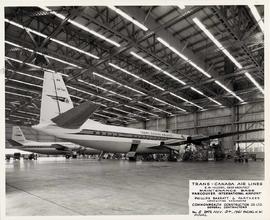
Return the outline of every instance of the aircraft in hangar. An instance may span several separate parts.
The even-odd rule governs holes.
[[[12,135],[11,139],[8,139],[8,141],[14,148],[34,153],[50,155],[64,155],[68,158],[73,155],[77,155],[77,153],[88,154],[98,154],[101,152],[97,150],[89,148],[82,147],[76,144],[69,142],[38,142],[26,139],[20,127],[18,126],[13,126],[12,129]]]
[[[42,97],[41,103],[40,124],[33,126],[34,129],[83,146],[97,149],[103,152],[118,153],[127,153],[127,157],[133,160],[135,159],[137,154],[150,153],[166,153],[179,152],[185,145],[192,144],[200,144],[205,141],[212,139],[220,138],[239,134],[259,131],[264,129],[258,129],[218,134],[210,136],[195,136],[195,137],[187,135],[132,128],[108,125],[89,119],[89,117],[99,106],[89,101],[85,102],[78,106],[74,107],[62,77],[60,74],[48,72],[44,71],[44,75]]]

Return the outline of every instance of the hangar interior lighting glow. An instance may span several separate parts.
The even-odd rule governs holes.
[[[102,113],[105,113],[117,116],[118,117],[120,117],[132,120],[136,120],[136,119],[128,117],[129,116],[125,116],[111,112],[110,112],[103,110],[102,109]]]
[[[256,21],[259,25],[263,33],[264,33],[264,23],[255,5],[249,5],[249,7]]]
[[[98,113],[92,113],[95,115],[100,116],[106,118],[111,118],[111,117]]]
[[[103,99],[107,101],[119,104],[120,103],[115,101],[101,96],[93,94],[94,93],[87,92],[83,90],[70,86],[66,86],[69,88],[83,93],[88,94],[88,95],[97,97],[101,99]]]
[[[137,102],[139,103],[146,106],[160,111],[164,112],[168,114],[173,114],[169,112],[162,109],[156,107],[140,101]]]
[[[242,68],[242,65],[227,51],[223,46],[212,34],[204,25],[199,19],[195,17],[196,18],[193,18],[194,23],[210,38],[213,42],[227,57],[240,69]]]
[[[131,98],[120,94],[110,90],[104,88],[91,83],[89,83],[80,79],[78,81],[88,85],[102,90],[110,93],[124,98],[129,100],[133,100]]]
[[[39,94],[41,93],[30,90],[20,88],[13,86],[5,85],[5,88],[9,88],[18,90],[26,92],[35,93],[35,94]]]
[[[20,110],[16,111],[20,113],[27,114],[37,116],[39,116],[39,114],[28,112],[22,111]]]
[[[202,95],[204,95],[202,92],[193,87],[191,87],[192,90]]]
[[[103,35],[102,35],[95,31],[90,29],[79,23],[71,19],[69,19],[66,21],[77,27],[97,37],[108,42],[109,43],[117,47],[118,47],[122,46],[118,43],[108,38]],[[48,11],[53,14],[59,18],[63,20],[66,18],[65,16],[50,9],[46,7],[39,7],[42,9],[46,11]]]
[[[172,51],[176,54],[181,58],[192,65],[194,67],[202,73],[209,78],[211,78],[211,75],[209,74],[193,62],[186,57],[186,56],[181,53],[176,49],[173,47],[168,43],[164,40],[162,38],[158,37],[157,40]]]
[[[238,96],[232,91],[224,85],[218,81],[216,80],[215,79],[215,83],[222,87],[224,89],[232,95],[240,101],[243,102],[245,101]]]
[[[202,95],[203,96],[207,97],[208,99],[217,104],[221,106],[223,105],[221,103],[206,95],[204,93],[193,87],[191,87],[192,90]]]
[[[242,65],[226,50],[223,46],[212,34],[204,25],[197,17],[193,18],[194,23],[209,37],[222,52],[239,68],[237,69],[241,69],[242,67]],[[246,74],[245,72],[245,74],[250,81],[264,94],[264,92],[262,88],[250,74],[248,73]],[[257,11],[256,7],[255,10]],[[256,21],[258,18],[257,16]]]
[[[186,110],[179,107],[171,104],[167,102],[160,99],[154,97],[153,99],[162,103],[170,106],[177,109],[182,111],[187,112]]]
[[[37,54],[42,55],[50,59],[52,59],[57,61],[71,66],[76,67],[81,69],[83,67],[77,66],[79,65],[73,64],[71,63],[58,58],[56,58],[52,56],[39,52],[33,50],[29,48],[21,46],[21,45],[8,41],[5,40],[5,44],[6,43],[13,46],[20,48],[21,48],[30,52],[35,52]]]
[[[7,71],[14,72],[21,75],[26,76],[37,79],[42,80],[43,80],[43,78],[35,76],[28,74],[18,71],[17,71],[10,69],[6,69]]]
[[[21,61],[20,60],[9,57],[6,56],[5,59],[7,59],[11,60],[15,62],[21,63],[21,64],[23,63],[29,66],[34,67],[39,69],[48,71],[49,72],[60,74],[63,76],[68,77],[68,76],[69,75],[58,72],[52,70],[47,68],[41,67],[40,66],[25,62]]]
[[[98,59],[99,59],[99,57],[92,54],[88,52],[82,50],[78,48],[63,42],[54,38],[52,38],[47,35],[43,34],[39,32],[24,26],[15,22],[9,20],[5,18],[4,20],[8,23],[25,30],[42,37],[45,38],[50,38],[50,40],[54,42],[62,45],[63,46],[67,47],[76,51],[84,54],[93,58]]]
[[[123,72],[136,78],[143,81],[144,82],[152,86],[157,88],[162,91],[166,90],[162,88],[142,78],[122,68],[112,63],[109,63],[109,65]]]
[[[132,51],[131,53],[130,51],[130,54],[144,62],[151,66],[157,70],[160,71],[171,78],[175,80],[183,85],[185,85],[187,84],[183,81],[179,79],[171,74],[164,70],[163,70],[154,64],[140,56]]]
[[[10,117],[14,117],[28,120],[33,120],[35,119],[28,118],[21,116],[11,114],[11,115],[8,116]]]
[[[154,116],[159,117],[159,116],[150,112],[145,111],[135,107],[127,105],[124,105],[125,107],[133,109],[141,112],[145,112],[146,113]]]
[[[121,121],[127,123],[127,121],[119,119],[119,118],[110,117],[106,115],[98,113],[93,113],[93,115],[95,115],[105,118],[111,119],[115,119],[119,121]]]
[[[186,99],[174,93],[170,92],[168,93],[175,97],[180,99],[188,103],[197,107],[201,109],[202,109],[204,108],[200,106],[190,101],[189,101]]]
[[[95,72],[93,72],[93,75],[95,75],[99,77],[112,82],[119,85],[129,89],[138,93],[142,95],[146,95],[146,94],[140,91],[130,87],[126,85],[124,85],[118,82],[107,77],[101,75]]]
[[[6,94],[10,94],[11,95],[24,97],[28,98],[32,98],[32,96],[23,95],[23,94],[16,93],[5,91]]]
[[[114,6],[108,6],[110,9],[114,11],[120,15],[124,18],[128,20],[134,24],[135,25],[142,29],[142,30],[147,31],[148,29],[147,27],[136,20],[134,19],[123,11],[118,8],[117,8]]]
[[[109,78],[101,75],[95,72],[93,72],[93,75],[95,75],[105,79],[112,82],[125,87],[135,91],[142,94],[143,93],[130,87],[124,85],[118,82],[116,82],[116,81]],[[166,102],[164,103],[171,106],[174,106],[172,107],[177,108],[182,111],[187,111],[176,106],[170,104]],[[164,102],[163,103],[165,102],[159,99],[155,99],[158,100],[160,100],[160,102]],[[144,92],[143,95],[146,95]]]
[[[8,79],[8,81],[11,81],[23,84],[36,87],[42,88],[42,86],[34,84],[28,83],[23,81],[12,79]]]
[[[125,113],[129,115],[134,115],[142,118],[147,119],[146,117],[133,113],[129,112],[126,111],[118,108],[113,107],[111,108],[117,111],[119,111]]]
[[[249,78],[252,83],[260,90],[262,94],[264,94],[264,90],[263,89],[255,79],[247,72],[245,72],[246,77]]]

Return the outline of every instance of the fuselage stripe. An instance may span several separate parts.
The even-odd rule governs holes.
[[[140,139],[157,140],[167,140],[171,139],[184,140],[183,138],[173,138],[157,136],[141,134],[124,133],[108,131],[93,130],[83,129],[83,130],[77,133],[71,133],[69,134],[84,135],[102,136],[116,137],[127,138]]]

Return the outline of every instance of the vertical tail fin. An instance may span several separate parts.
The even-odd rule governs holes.
[[[61,74],[49,72],[46,72],[45,70],[44,74],[43,87],[41,103],[40,122],[40,124],[48,122],[50,122],[52,118],[56,117],[60,114],[65,112],[73,108],[73,104],[71,100]]]
[[[24,142],[26,141],[25,137],[22,131],[19,126],[13,126],[12,129],[12,140],[19,143]]]

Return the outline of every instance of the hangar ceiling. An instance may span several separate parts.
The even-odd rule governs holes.
[[[111,124],[124,125],[137,121],[168,117],[178,114],[184,114],[243,103],[263,100],[264,70],[264,40],[263,30],[248,6],[126,6],[116,7],[90,6],[64,7],[5,7],[5,36],[6,122],[14,124],[32,125],[38,123],[42,85],[43,71],[54,71],[62,73],[73,102],[79,104],[87,100],[100,104],[99,110],[90,117],[95,120]],[[255,6],[263,20],[263,6]],[[134,23],[130,18],[135,19],[139,24]]]

